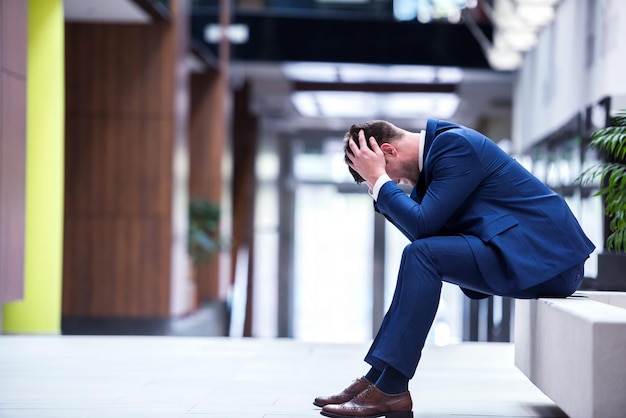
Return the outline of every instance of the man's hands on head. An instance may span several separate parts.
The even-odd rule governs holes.
[[[374,137],[369,137],[369,142],[371,149],[368,146],[363,129],[359,133],[359,144],[357,145],[352,137],[348,144],[353,154],[350,158],[349,166],[363,177],[370,191],[372,190],[378,178],[386,173],[385,167],[386,163],[383,151],[380,148]]]

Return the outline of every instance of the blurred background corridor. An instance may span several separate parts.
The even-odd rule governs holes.
[[[368,190],[353,183],[344,163],[342,137],[352,123],[384,118],[407,130],[422,130],[428,118],[447,119],[482,131],[566,199],[597,249],[587,264],[587,288],[595,288],[602,263],[606,230],[601,199],[592,195],[599,185],[582,187],[576,180],[581,171],[604,158],[586,147],[592,130],[605,126],[616,111],[626,106],[626,7],[615,0],[0,0],[0,202],[0,333],[19,334],[289,337],[309,342],[366,342],[376,332],[391,298],[405,238],[373,210]],[[428,341],[443,346],[464,341],[512,341],[512,301],[498,297],[470,302],[457,288],[444,286],[440,309]]]

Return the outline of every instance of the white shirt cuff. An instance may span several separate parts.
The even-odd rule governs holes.
[[[391,178],[386,174],[384,174],[379,177],[374,185],[373,189],[371,194],[374,200],[377,200],[379,192],[381,188],[386,182],[391,181],[392,181]]]

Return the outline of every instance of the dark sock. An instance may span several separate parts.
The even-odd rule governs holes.
[[[374,383],[377,381],[380,376],[382,372],[379,370],[372,367],[366,375],[364,376],[369,382]]]
[[[388,394],[397,394],[402,393],[408,391],[408,385],[409,379],[397,370],[392,367],[387,365],[376,382],[375,381],[375,386],[380,390]]]

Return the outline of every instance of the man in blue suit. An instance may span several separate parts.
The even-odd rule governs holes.
[[[412,417],[412,402],[407,383],[415,373],[426,338],[437,311],[443,281],[458,285],[467,296],[477,298],[498,295],[515,298],[564,297],[571,295],[582,284],[584,263],[595,247],[586,236],[564,200],[530,173],[483,134],[451,122],[429,119],[425,130],[416,133],[403,130],[386,121],[373,121],[352,126],[345,136],[345,159],[356,182],[366,184],[374,200],[374,207],[401,231],[410,241],[403,252],[394,295],[389,309],[365,359],[372,368],[339,394],[315,398],[314,404],[322,407],[322,415],[333,417],[401,418]],[[414,186],[409,197],[398,184]]]

